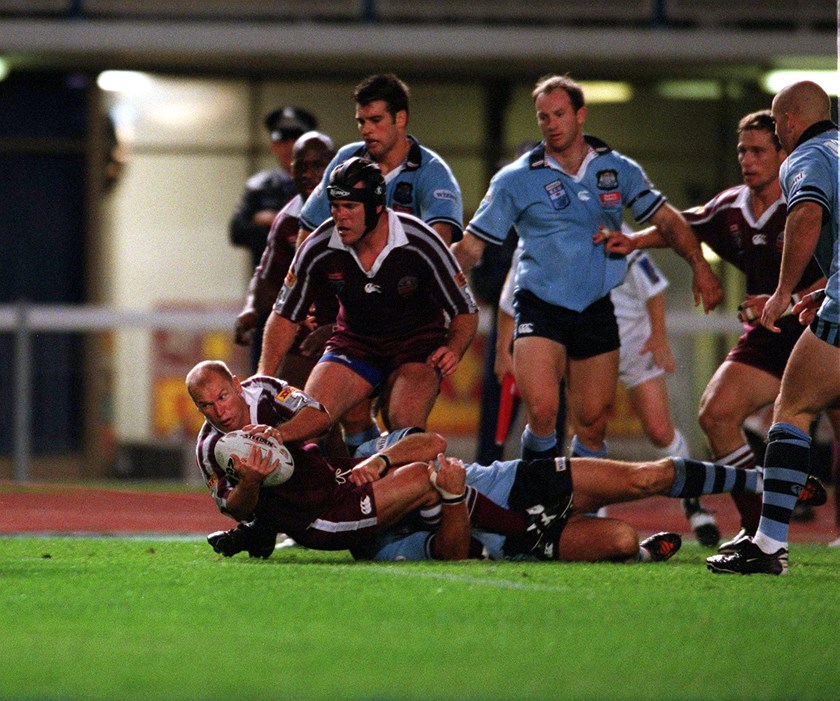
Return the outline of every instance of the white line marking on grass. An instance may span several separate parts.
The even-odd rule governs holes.
[[[422,578],[496,588],[523,591],[562,593],[573,591],[571,587],[563,586],[555,586],[524,582],[513,581],[502,579],[485,578],[447,573],[427,572],[389,567],[376,568],[378,572],[407,577]]]

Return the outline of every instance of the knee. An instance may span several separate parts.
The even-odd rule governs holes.
[[[613,554],[610,559],[619,560],[630,560],[637,557],[639,550],[639,540],[637,532],[628,524],[622,522],[614,531],[612,540]]]
[[[675,436],[674,431],[669,427],[658,424],[656,425],[645,425],[645,432],[652,444],[659,449],[663,449],[669,446],[673,441]]]
[[[716,427],[723,425],[735,425],[740,426],[741,421],[734,410],[729,408],[722,403],[717,401],[713,398],[707,398],[701,403],[698,415],[699,423],[703,431],[707,434],[714,431]]]

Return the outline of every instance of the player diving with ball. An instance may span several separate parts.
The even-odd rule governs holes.
[[[675,458],[634,463],[595,458],[519,460],[472,466],[445,456],[446,442],[440,435],[405,428],[365,445],[360,451],[368,456],[354,460],[325,458],[313,441],[330,426],[330,416],[313,398],[275,378],[258,375],[241,382],[222,361],[202,361],[186,377],[187,391],[206,420],[197,439],[196,459],[218,508],[241,523],[238,527],[208,537],[215,550],[227,556],[246,551],[253,557],[267,557],[272,553],[277,532],[285,532],[306,548],[334,550],[347,548],[359,559],[396,559],[492,557],[574,560],[666,560],[680,548],[679,534],[658,534],[641,543],[635,530],[618,519],[585,516],[603,505],[661,495],[682,498],[712,493],[762,490],[762,472]],[[245,455],[231,455],[232,472],[216,461],[216,446],[225,434],[239,430],[275,439],[286,447],[295,465],[288,480],[267,488],[264,479],[279,466],[279,455],[255,446]],[[826,501],[825,489],[811,477],[799,498],[814,504]]]

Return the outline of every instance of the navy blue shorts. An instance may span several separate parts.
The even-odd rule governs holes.
[[[620,345],[619,331],[612,301],[608,295],[596,301],[584,310],[579,312],[545,302],[527,290],[517,290],[514,300],[515,320],[516,325],[514,339],[534,336],[547,338],[564,346],[569,358],[581,360],[619,349]]]

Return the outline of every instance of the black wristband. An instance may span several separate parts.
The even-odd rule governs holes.
[[[386,455],[382,453],[378,453],[373,457],[379,458],[383,461],[385,465],[385,469],[380,473],[383,475],[387,473],[391,469],[392,465],[390,458]]]

